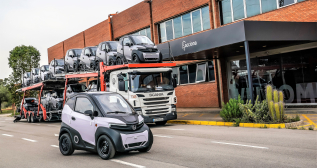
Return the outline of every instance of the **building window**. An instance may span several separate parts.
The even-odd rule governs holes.
[[[198,83],[201,82],[214,81],[215,79],[214,70],[213,61],[207,61],[209,62],[204,62],[202,63],[185,65],[178,67],[174,67],[172,70],[172,74],[177,74],[177,78],[178,84]]]
[[[223,0],[219,2],[221,12],[220,17],[221,15],[221,20],[222,24],[226,24],[241,19],[253,16],[267,12],[295,3],[305,1],[303,0]]]
[[[150,28],[145,28],[147,29],[143,29],[137,32],[131,34],[134,35],[142,35],[147,36],[150,40],[151,38],[151,32]]]
[[[209,6],[208,6],[201,8],[173,19],[163,22],[159,24],[160,28],[159,27],[160,33],[160,42],[164,42],[173,39],[192,34],[203,30],[210,29],[210,27]]]

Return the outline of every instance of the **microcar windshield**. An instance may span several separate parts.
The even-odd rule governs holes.
[[[127,103],[125,99],[121,96],[117,94],[95,94],[94,96],[99,103],[106,114],[113,113],[135,113],[133,109],[129,103]]]

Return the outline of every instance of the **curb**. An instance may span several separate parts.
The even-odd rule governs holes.
[[[175,124],[179,124],[196,125],[205,125],[222,126],[234,126],[234,123],[232,122],[211,121],[206,121],[190,120],[170,120],[166,123]],[[302,124],[303,121],[300,121],[291,123],[275,124],[268,124],[250,123],[240,123],[239,126],[240,127],[259,128],[285,128],[290,124],[294,124],[298,126],[298,125]]]

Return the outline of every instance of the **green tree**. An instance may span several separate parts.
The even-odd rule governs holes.
[[[21,77],[24,72],[30,72],[31,70],[31,68],[38,67],[39,65],[40,57],[40,53],[36,48],[32,46],[27,46],[24,45],[20,46],[16,46],[12,51],[11,49],[9,57],[8,59],[9,63],[9,67],[12,68],[13,72],[12,74],[15,81],[17,84],[21,79]]]
[[[2,83],[0,86],[0,111],[2,114],[1,106],[3,102],[9,102],[10,98],[10,95],[8,90]]]

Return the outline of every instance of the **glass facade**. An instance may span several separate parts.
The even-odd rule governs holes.
[[[210,27],[209,6],[204,7],[191,12],[175,18],[161,23],[159,24],[160,36],[160,42],[164,42],[173,39],[192,34],[203,30],[210,29],[210,28]]]
[[[257,15],[263,13],[271,11],[285,6],[304,1],[305,0],[223,0],[219,2],[219,3],[221,11],[221,18],[222,24],[226,24],[241,19]]]
[[[253,87],[253,95],[258,96],[260,101],[266,98],[265,93],[265,86],[269,84],[273,85],[273,88],[283,91],[285,98],[285,103],[317,103],[317,48],[311,49],[262,57],[250,58]],[[237,98],[239,94],[243,100],[250,99],[250,95],[248,88],[248,76],[246,64],[246,59],[236,60],[229,61],[228,78],[229,98]]]
[[[150,40],[151,38],[151,32],[150,28],[145,28],[147,29],[143,29],[137,32],[133,33],[133,35],[142,35],[147,36]]]
[[[200,83],[201,82],[215,81],[215,79],[213,61],[210,61],[206,62],[201,62],[196,64],[182,65],[184,66],[174,67],[172,73],[172,74],[176,74],[177,76],[178,85],[179,84]]]

